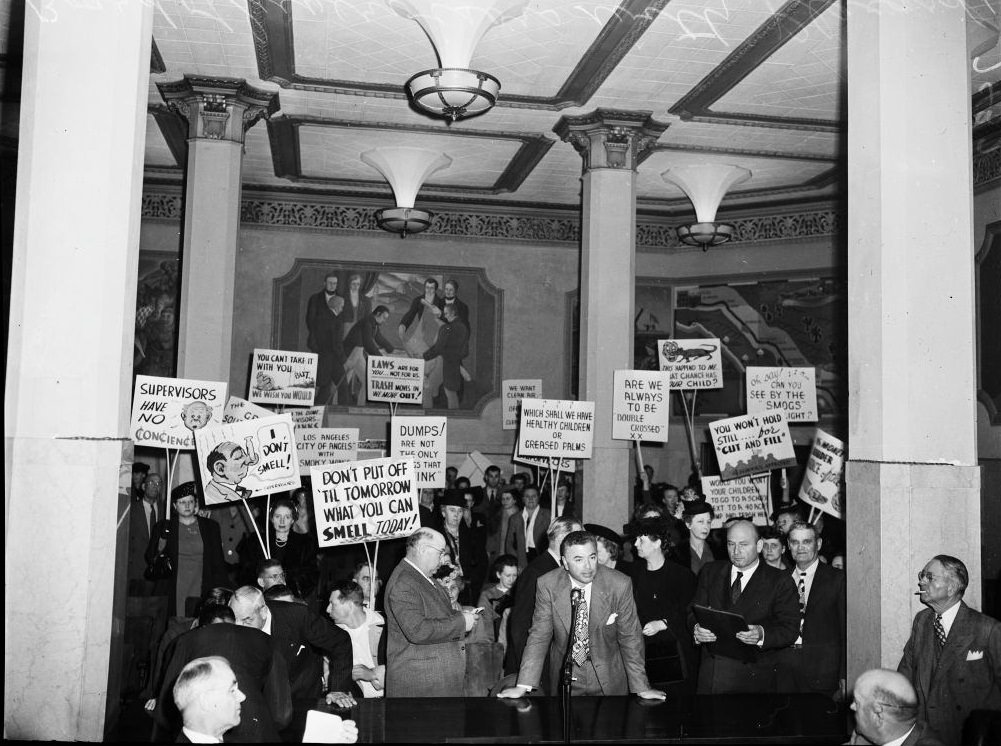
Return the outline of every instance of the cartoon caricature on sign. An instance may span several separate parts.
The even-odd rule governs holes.
[[[219,504],[301,487],[299,466],[291,418],[286,414],[257,419],[239,421],[218,427],[199,430],[195,437],[206,505]]]

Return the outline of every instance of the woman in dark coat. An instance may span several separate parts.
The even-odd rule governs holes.
[[[268,541],[270,558],[281,563],[286,579],[286,583],[296,596],[305,601],[314,600],[318,576],[317,545],[315,535],[298,533],[293,529],[298,517],[298,512],[292,501],[282,498],[273,502],[269,516]],[[255,580],[257,576],[257,567],[264,557],[257,535],[246,538],[247,570],[252,572]],[[264,537],[265,531],[261,526],[260,535]],[[240,557],[244,556],[243,548]]]
[[[634,540],[637,558],[631,569],[637,612],[645,640],[647,674],[652,686],[661,688],[672,682],[685,681],[693,687],[696,681],[695,653],[690,633],[687,628],[686,614],[695,592],[696,580],[694,573],[667,559],[672,548],[667,521],[661,518],[646,518],[633,523],[629,531]]]
[[[197,516],[197,485],[193,482],[185,482],[172,490],[171,497],[173,509],[170,518],[156,523],[146,550],[146,563],[151,563],[158,553],[165,552],[170,559],[173,571],[168,579],[156,581],[153,595],[166,595],[168,599],[168,616],[194,616],[194,607],[186,609],[189,599],[194,598],[194,605],[213,587],[229,585],[223,553],[219,525],[215,521]]]

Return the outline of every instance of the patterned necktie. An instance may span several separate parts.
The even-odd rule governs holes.
[[[731,605],[735,605],[738,601],[741,595],[742,590],[741,587],[741,580],[743,576],[743,572],[737,571],[735,579],[731,587],[730,596]]]
[[[572,653],[573,660],[577,666],[583,666],[589,657],[588,614],[588,605],[582,589],[576,588],[571,592],[578,605],[577,617],[575,629],[575,638]]]
[[[807,573],[804,570],[799,572],[798,588],[800,613],[800,623],[799,627],[800,631],[801,636],[804,622],[806,607],[806,597],[805,578]]]
[[[946,641],[946,633],[943,626],[941,614],[936,614],[933,626],[937,640],[939,649],[944,648]]]

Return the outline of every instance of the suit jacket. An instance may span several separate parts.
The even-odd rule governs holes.
[[[440,355],[443,362],[443,383],[446,388],[452,391],[457,391],[463,383],[460,370],[461,360],[468,355],[468,348],[469,331],[464,323],[456,319],[451,322],[446,321],[439,329],[435,342],[423,353],[424,360],[432,360]]]
[[[897,670],[908,678],[916,690],[919,704],[918,717],[934,729],[946,744],[960,744],[963,724],[970,712],[978,709],[1001,710],[1001,623],[968,607],[962,601],[944,646],[936,658],[937,642],[933,627],[935,612],[931,609],[924,609],[915,616],[910,636]]]
[[[170,558],[174,571],[169,579],[157,581],[153,595],[166,595],[168,599],[167,616],[183,616],[186,609],[176,609],[176,582],[177,576],[179,523],[177,513],[172,513],[169,521],[161,520],[157,522],[146,550],[146,559],[149,563],[157,556],[160,538],[166,539],[165,552]],[[203,547],[201,594],[203,598],[212,588],[220,586],[226,587],[230,585],[223,554],[219,524],[211,519],[196,517]]]
[[[368,355],[382,356],[384,350],[390,351],[394,349],[392,344],[387,341],[382,334],[378,323],[373,315],[369,315],[353,325],[344,339],[344,349],[349,354],[355,347],[362,347]]]
[[[807,663],[809,680],[805,683],[809,692],[833,693],[838,687],[838,681],[846,677],[845,664],[846,600],[845,573],[818,561],[803,620],[802,633],[802,660]]]
[[[310,297],[307,303],[306,322],[308,332],[307,345],[310,350],[321,355],[338,354],[343,363],[344,354],[342,342],[343,336],[343,313],[339,316],[334,314],[327,304],[325,291],[321,290]]]
[[[559,568],[559,564],[548,551],[543,551],[540,555],[530,562],[519,576],[513,589],[514,602],[508,621],[508,645],[506,653],[504,670],[506,674],[514,674],[519,671],[525,646],[527,642],[534,612],[538,579],[555,568]]]
[[[761,560],[735,605],[730,603],[730,560],[708,563],[699,574],[693,603],[742,615],[748,624],[763,626],[764,634],[763,646],[753,648],[750,662],[746,664],[734,659],[713,655],[703,646],[703,656],[699,674],[699,693],[726,693],[751,689],[769,691],[775,688],[776,651],[795,643],[799,630],[799,609],[798,592],[789,573],[769,566]],[[696,621],[694,614],[689,612],[689,627],[694,628]]]
[[[183,667],[194,659],[207,656],[220,656],[229,661],[241,690],[247,699],[242,703],[240,723],[226,733],[225,740],[245,742],[271,742],[279,740],[279,731],[291,722],[292,712],[291,694],[287,669],[273,639],[259,630],[228,623],[217,623],[198,628],[177,638],[160,690],[156,709],[157,719],[162,726],[176,730],[180,728],[180,718],[173,701],[172,688]]]
[[[919,719],[910,733],[900,746],[945,746],[930,727]],[[871,746],[872,742],[860,734],[857,730],[852,733],[848,743],[854,746]]]
[[[387,652],[386,697],[462,697],[466,663],[464,615],[453,608],[445,590],[431,581],[407,561],[400,561],[387,582],[385,597]]]
[[[129,549],[128,576],[129,580],[139,580],[148,589],[152,589],[152,585],[149,581],[145,581],[143,574],[147,565],[145,555],[151,535],[145,512],[144,501],[141,496],[131,500],[129,512],[129,536],[128,545]],[[164,516],[164,499],[159,499],[156,505],[158,519]]]
[[[290,679],[293,700],[316,700],[323,692],[322,681],[322,654],[330,657],[330,676],[327,691],[351,692],[352,682],[352,648],[350,636],[332,622],[303,604],[279,601],[266,601],[272,619],[271,634],[285,662]]]
[[[650,689],[645,670],[643,637],[633,597],[631,581],[621,573],[599,566],[592,584],[588,624],[591,659],[604,695],[625,695],[630,691],[636,693]],[[550,693],[557,691],[563,658],[569,642],[572,618],[571,601],[571,579],[567,572],[560,567],[539,578],[532,624],[516,683],[539,687],[544,660],[548,652]],[[616,619],[610,624],[606,623],[614,613]]]
[[[544,552],[548,546],[547,531],[552,521],[551,514],[549,510],[540,506],[536,515],[532,531],[536,552],[540,554]],[[519,514],[522,518],[523,524],[527,523],[522,510]],[[522,532],[524,534],[525,529],[523,525]],[[559,551],[558,546],[555,550]]]

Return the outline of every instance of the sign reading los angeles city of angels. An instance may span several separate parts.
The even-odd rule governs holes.
[[[711,528],[722,528],[724,521],[734,517],[750,517],[756,525],[768,525],[768,518],[764,508],[767,487],[766,483],[769,476],[765,476],[737,478],[724,482],[717,476],[702,477],[701,481],[703,494],[707,502],[713,506],[715,516],[711,523]]]
[[[312,467],[310,471],[318,544],[320,548],[408,536],[419,526],[418,493],[413,476],[413,462],[409,459],[383,458],[356,462]]]
[[[252,403],[239,397],[234,396],[230,396],[225,407],[223,417],[223,423],[228,424],[234,422],[271,416],[275,413],[270,410]]]
[[[314,466],[353,461],[358,457],[359,428],[302,428],[295,426],[295,437],[300,469],[307,470]]]
[[[784,412],[777,411],[766,414],[749,414],[716,421],[708,424],[719,464],[721,478],[725,481],[735,478],[796,465],[796,460],[791,436]]]
[[[447,417],[421,417],[402,416],[391,418],[390,430],[391,452],[394,458],[411,458],[414,463],[414,478],[417,489],[446,487],[445,473],[446,463]]]
[[[198,464],[202,482],[206,505],[228,502],[299,488],[301,483],[292,419],[286,414],[256,419],[244,420],[201,430],[195,434]]]
[[[818,418],[815,373],[814,367],[762,367],[748,366],[746,371],[747,413],[758,413],[780,410],[785,411],[788,422],[815,422]]]
[[[626,440],[668,442],[670,403],[669,375],[665,372],[637,370],[614,370],[612,438]]]
[[[368,358],[367,369],[367,400],[372,401],[381,401],[408,404],[422,404],[424,372],[424,360],[417,358],[410,358],[372,355]]]
[[[518,450],[521,455],[581,459],[591,458],[594,422],[594,401],[534,399],[522,399]]]
[[[502,381],[502,430],[517,430],[519,402],[525,398],[538,399],[541,395],[542,379],[527,379],[517,380],[510,379]]]
[[[717,389],[723,387],[721,348],[720,340],[716,338],[702,339],[674,339],[658,340],[660,369],[670,373],[670,389],[675,390],[700,389]]]
[[[252,363],[249,401],[257,403],[280,404],[298,406],[311,406],[315,396],[316,376],[318,355],[314,353],[259,349],[255,349]]]
[[[135,445],[169,449],[189,450],[195,448],[194,432],[210,425],[221,425],[223,420],[228,384],[223,382],[157,377],[138,375],[136,379],[130,429],[130,436]]]
[[[845,453],[845,443],[818,428],[816,431],[812,448],[806,467],[799,494],[801,500],[820,509],[838,518],[842,518],[842,487]]]

